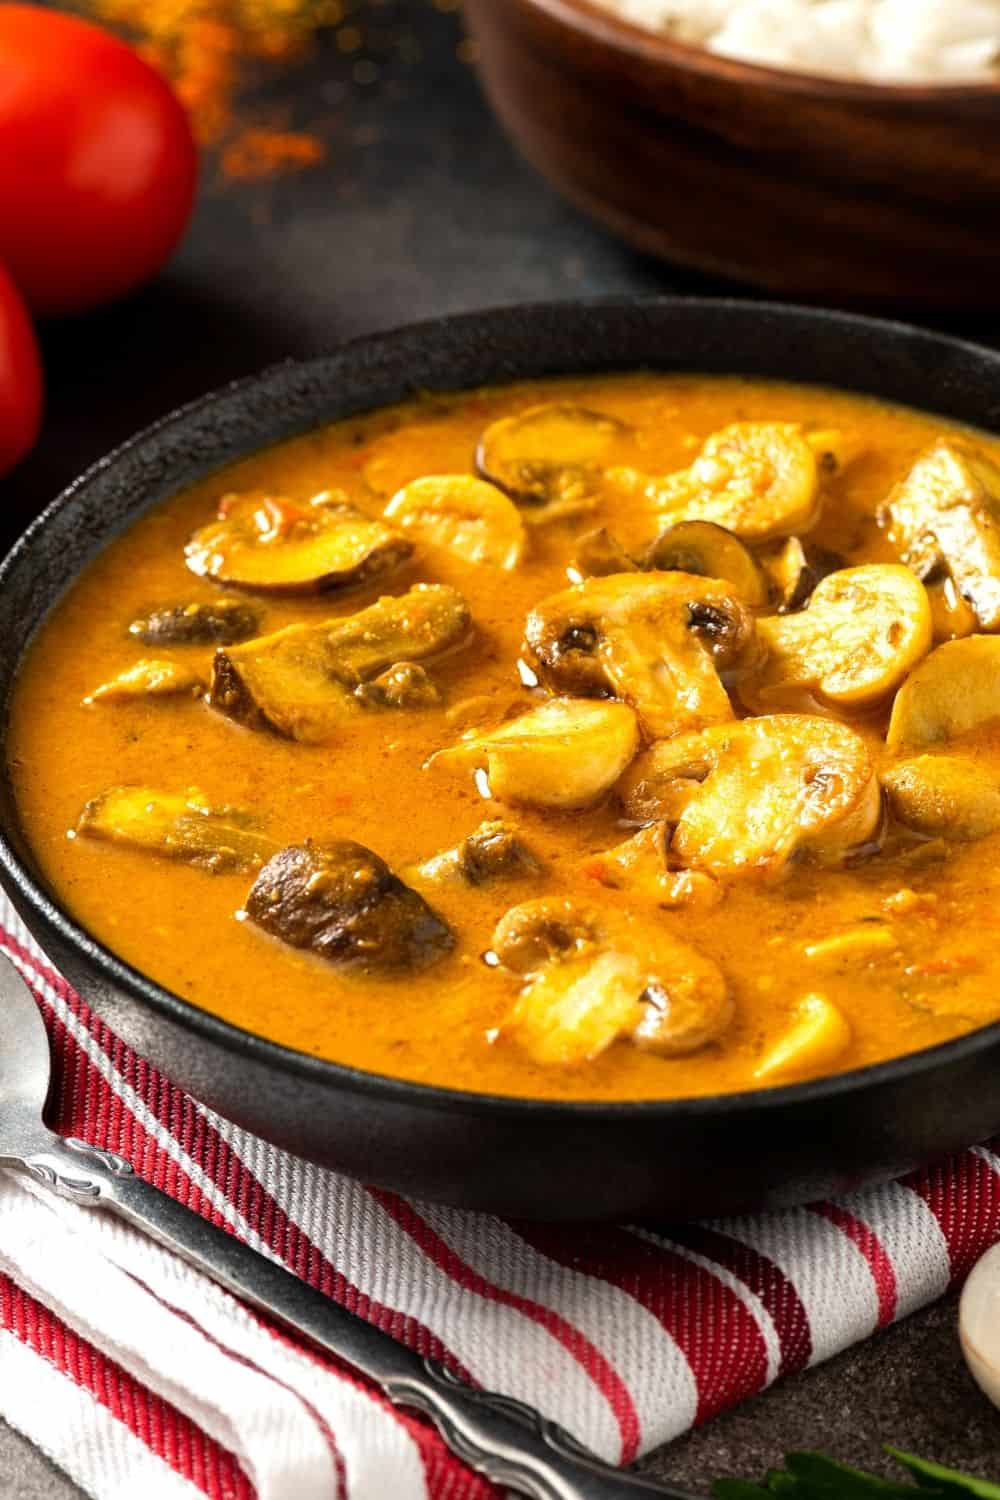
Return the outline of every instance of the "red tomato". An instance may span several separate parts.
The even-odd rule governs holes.
[[[123,294],[151,275],[169,255],[189,219],[196,178],[197,154],[186,115],[167,82],[122,41],[81,19],[29,5],[0,3],[0,255],[37,314],[77,312]]]
[[[37,438],[42,415],[42,366],[32,323],[22,297],[6,272],[0,266],[0,475],[4,474],[28,452]]]

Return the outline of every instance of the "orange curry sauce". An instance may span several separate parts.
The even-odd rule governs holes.
[[[1000,902],[1000,838],[899,847],[845,869],[794,864],[777,883],[735,882],[715,907],[665,910],[603,884],[599,854],[626,837],[615,802],[568,815],[484,801],[469,768],[425,764],[434,751],[539,701],[517,673],[526,613],[544,596],[565,587],[576,536],[603,524],[633,550],[652,539],[647,507],[607,495],[590,515],[531,529],[526,560],[504,573],[423,544],[399,572],[352,593],[261,600],[266,630],[350,613],[422,579],[453,584],[469,601],[474,641],[433,668],[445,702],[434,710],[359,713],[329,745],[304,745],[243,727],[191,696],[84,705],[94,688],[147,654],[210,667],[212,647],[144,648],[128,637],[128,623],[155,605],[215,598],[220,590],[185,567],[184,545],[226,491],[264,488],[300,501],[336,486],[374,517],[398,487],[423,474],[472,472],[476,442],[487,423],[541,400],[572,400],[627,422],[610,461],[660,474],[686,466],[706,435],[734,421],[775,419],[843,430],[860,446],[860,456],[827,485],[824,512],[813,537],[852,563],[897,560],[874,516],[894,483],[948,425],[929,416],[832,391],[745,380],[641,375],[524,384],[417,402],[337,424],[258,454],[198,484],[147,514],[91,564],[51,615],[28,654],[14,699],[8,755],[24,828],[59,901],[110,949],[191,1003],[262,1036],[340,1063],[421,1082],[524,1096],[631,1099],[700,1095],[752,1087],[755,1067],[808,991],[822,990],[848,1018],[852,1039],[835,1066],[847,1068],[933,1045],[1000,1017],[1000,951],[993,936]],[[457,934],[453,952],[421,973],[396,979],[349,976],[237,919],[253,875],[210,872],[112,843],[70,836],[86,802],[111,785],[133,783],[182,794],[195,787],[211,804],[248,809],[279,844],[350,837],[376,850],[396,871],[458,842],[485,817],[507,817],[544,862],[544,874],[523,883],[441,888],[432,903]],[[602,910],[620,904],[700,948],[721,966],[735,998],[734,1018],[723,1039],[690,1056],[669,1060],[621,1042],[581,1067],[540,1066],[497,1030],[516,1001],[520,980],[483,961],[495,923],[510,905],[537,895],[561,895]],[[884,952],[817,965],[803,955],[808,946],[872,919],[889,927],[895,943]],[[888,705],[856,724],[881,764]],[[969,749],[1000,773],[1000,738],[982,730]],[[973,436],[996,459],[1000,442]]]

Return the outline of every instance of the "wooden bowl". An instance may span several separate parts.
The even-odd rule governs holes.
[[[468,27],[479,45],[484,86],[497,114],[528,159],[570,199],[638,248],[669,260],[808,300],[940,310],[999,307],[998,242],[1000,238],[1000,86],[884,86],[788,72],[726,59],[631,26],[588,0],[464,0]]]

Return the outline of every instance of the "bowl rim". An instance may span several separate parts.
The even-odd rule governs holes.
[[[995,82],[885,82],[784,68],[716,53],[628,21],[596,0],[519,0],[522,5],[634,61],[674,66],[686,71],[731,82],[754,83],[799,96],[826,96],[833,100],[878,102],[882,101],[917,106],[939,103],[997,99],[1000,94],[1000,75]]]
[[[432,1110],[563,1122],[707,1120],[781,1111],[797,1104],[817,1106],[844,1095],[862,1094],[960,1061],[1000,1043],[1000,1019],[948,1041],[855,1069],[797,1083],[694,1097],[639,1099],[552,1098],[486,1093],[395,1077],[319,1057],[272,1040],[222,1019],[146,976],[102,944],[55,898],[22,860],[0,820],[0,883],[68,947],[80,954],[113,986],[174,1024],[231,1054],[322,1086]],[[685,312],[740,310],[770,319],[795,318],[843,326],[859,334],[927,339],[973,357],[1000,359],[1000,351],[900,321],[790,303],[744,298],[609,296],[559,299],[488,307],[409,323],[337,343],[328,354],[304,359],[283,359],[174,408],[101,456],[66,486],[28,525],[0,561],[0,590],[53,516],[72,504],[77,495],[138,448],[218,404],[287,375],[290,369],[320,377],[331,355],[360,356],[386,342],[444,336],[499,317],[545,316],[567,311],[685,308]],[[42,949],[41,977],[60,972],[15,901],[20,920]],[[83,570],[76,569],[63,594]],[[7,752],[0,737],[0,756]]]

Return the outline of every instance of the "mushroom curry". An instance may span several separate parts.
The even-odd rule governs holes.
[[[24,827],[57,897],[108,947],[179,995],[255,1033],[344,1064],[439,1085],[529,1096],[650,1099],[771,1086],[872,1062],[952,1038],[1000,1015],[1000,579],[1000,444],[923,415],[838,392],[735,379],[641,375],[542,383],[443,396],[340,423],[251,457],[144,515],[91,565],[52,614],[27,656],[14,700],[8,752]]]

